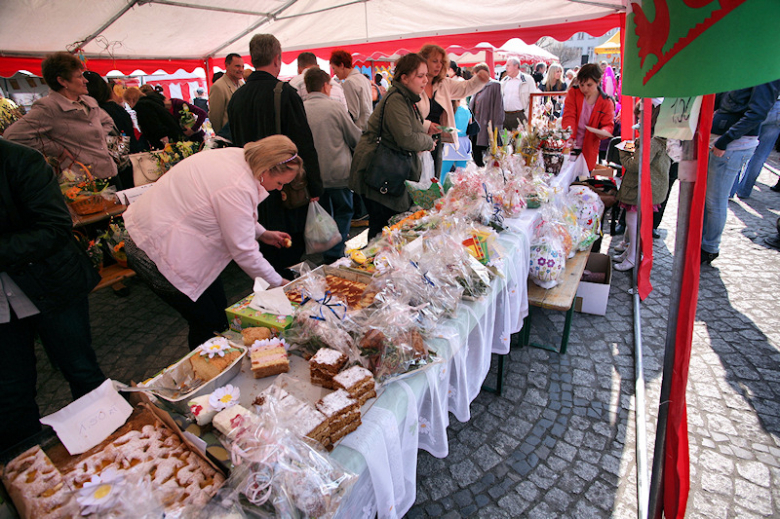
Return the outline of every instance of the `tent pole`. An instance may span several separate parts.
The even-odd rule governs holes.
[[[673,263],[666,339],[662,383],[660,395],[658,419],[656,429],[654,456],[650,487],[648,519],[660,518],[662,514],[663,492],[663,478],[669,404],[676,351],[676,338],[681,291],[688,238],[691,202],[693,197],[696,167],[695,148],[695,140],[682,142],[684,154],[679,167],[680,185],[674,258]],[[693,175],[687,174],[690,170]]]
[[[639,123],[642,146],[639,164],[639,199],[636,207],[637,211],[636,238],[630,245],[634,250],[635,266],[632,270],[633,276],[634,355],[635,359],[635,399],[636,445],[638,518],[643,519],[647,514],[647,488],[648,484],[647,475],[647,449],[645,405],[645,383],[643,369],[643,345],[641,329],[641,303],[638,285],[638,272],[642,256],[642,240],[641,236],[642,220],[651,216],[645,215],[642,210],[642,199],[653,194],[642,191],[643,179],[650,175],[649,158],[650,130],[652,106],[652,99],[642,99],[642,110]],[[627,106],[623,106],[621,110],[626,110]]]
[[[495,70],[494,49],[488,49],[485,51],[486,61],[490,75],[491,79],[495,79]]]

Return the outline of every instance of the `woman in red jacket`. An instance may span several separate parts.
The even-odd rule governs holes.
[[[566,97],[562,121],[562,128],[571,128],[574,145],[574,149],[580,149],[586,160],[589,171],[593,170],[597,160],[600,140],[611,137],[614,126],[614,101],[602,91],[599,85],[603,73],[597,64],[587,64],[582,67],[577,75],[578,84],[570,88]],[[593,129],[602,131],[607,133],[594,132]]]

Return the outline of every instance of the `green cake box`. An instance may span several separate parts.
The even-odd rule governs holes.
[[[253,293],[226,309],[226,313],[230,329],[240,333],[244,328],[251,327],[267,327],[281,331],[287,328],[292,324],[293,316],[282,316],[275,314],[259,311],[248,307],[254,295]]]

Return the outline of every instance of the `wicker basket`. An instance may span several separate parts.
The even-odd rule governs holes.
[[[98,193],[93,194],[85,194],[77,196],[75,200],[67,202],[72,211],[78,215],[87,215],[105,211],[109,208],[115,206],[114,200],[105,197]],[[95,180],[88,167],[78,161],[73,161],[73,163],[81,168],[88,180]]]
[[[104,211],[115,205],[113,201],[105,198],[101,195],[97,194],[95,195],[80,195],[73,201],[68,204],[73,211],[74,212],[79,215],[87,215]]]

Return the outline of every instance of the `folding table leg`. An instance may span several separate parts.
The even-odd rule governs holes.
[[[520,346],[523,347],[528,346],[530,341],[530,332],[532,320],[532,307],[529,306],[529,312],[527,316],[523,319],[523,325],[521,331],[521,341]]]
[[[574,310],[574,303],[566,313],[563,335],[562,339],[561,344],[560,354],[565,354],[567,351],[569,337],[571,325],[572,318]]]
[[[503,382],[504,376],[504,359],[506,355],[498,354],[497,378],[496,387],[494,388],[483,384],[482,390],[492,393],[494,393],[500,396],[502,393]]]

